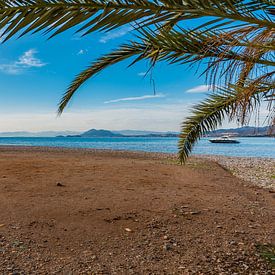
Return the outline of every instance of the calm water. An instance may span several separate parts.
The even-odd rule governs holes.
[[[136,138],[137,137],[113,138],[50,138],[16,137],[10,138],[4,137],[0,138],[0,145],[34,146],[68,147],[69,148],[85,148],[108,149],[126,150],[141,151],[154,152],[177,153],[177,138],[146,138],[142,137]],[[257,157],[264,157],[275,158],[275,138],[256,138],[237,138],[241,142],[238,144],[213,144],[209,142],[207,138],[203,138],[197,145],[193,153],[196,154],[208,154],[232,156]]]

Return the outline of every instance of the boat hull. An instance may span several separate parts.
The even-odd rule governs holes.
[[[239,141],[235,140],[208,140],[212,143],[229,143],[234,144],[241,143]]]

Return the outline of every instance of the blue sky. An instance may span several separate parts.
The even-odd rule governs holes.
[[[41,34],[29,35],[17,40],[13,39],[0,45],[0,81],[1,85],[0,98],[0,132],[9,131],[84,130],[92,128],[101,128],[113,130],[130,129],[164,131],[179,131],[180,123],[188,113],[192,105],[198,102],[206,96],[208,90],[203,77],[199,78],[196,68],[191,69],[187,66],[169,65],[162,63],[157,65],[153,72],[153,76],[156,86],[156,96],[154,96],[149,76],[144,77],[144,73],[149,68],[145,61],[128,68],[130,61],[124,62],[109,68],[90,80],[79,90],[62,117],[56,117],[57,104],[66,88],[75,75],[83,69],[99,56],[115,48],[124,41],[130,38],[129,28],[124,27],[108,33],[97,33],[81,38],[70,31],[49,40]]]

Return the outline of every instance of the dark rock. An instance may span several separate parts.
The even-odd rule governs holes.
[[[55,185],[57,186],[60,187],[65,187],[65,185],[59,182]]]

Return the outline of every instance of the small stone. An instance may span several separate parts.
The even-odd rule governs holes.
[[[133,231],[129,228],[125,228],[125,231],[130,232],[131,232]]]
[[[217,225],[216,228],[220,228],[218,229],[224,228],[220,225]]]
[[[65,185],[59,182],[57,182],[56,186],[61,187],[65,187]]]
[[[201,211],[194,211],[189,213],[192,215],[196,215],[201,213]]]
[[[0,228],[5,226],[5,224],[0,224]]]
[[[164,240],[168,240],[168,236],[166,234],[163,238]]]
[[[168,243],[163,245],[163,249],[167,251],[172,249],[171,245]]]

